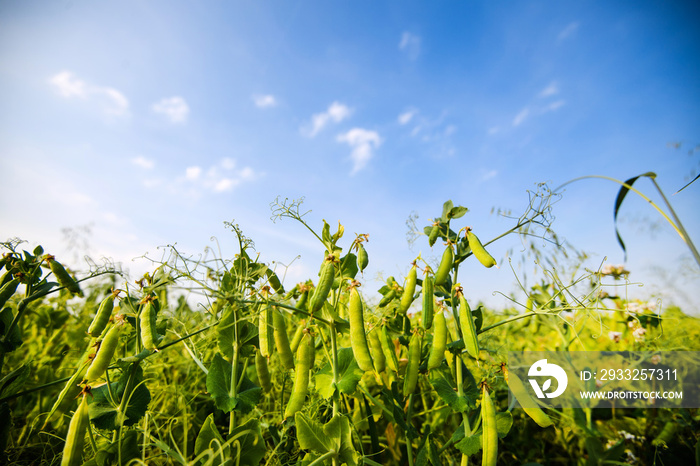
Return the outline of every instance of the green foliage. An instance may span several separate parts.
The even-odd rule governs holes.
[[[217,465],[435,465],[481,462],[483,441],[481,409],[486,389],[494,405],[499,464],[546,464],[553,461],[569,464],[653,463],[688,464],[698,453],[699,410],[587,409],[546,409],[554,425],[542,429],[523,409],[509,405],[503,367],[508,351],[700,350],[700,323],[679,309],[625,299],[619,290],[630,273],[619,266],[576,274],[564,281],[555,267],[544,271],[545,279],[523,291],[522,302],[497,312],[471,302],[478,352],[468,356],[455,317],[461,297],[456,291],[461,264],[474,255],[467,240],[469,228],[454,226],[470,211],[449,201],[443,204],[441,215],[414,232],[439,254],[448,242],[455,251],[446,280],[428,297],[446,317],[449,343],[439,366],[426,370],[435,328],[410,308],[401,307],[404,279],[389,277],[379,291],[382,298],[377,306],[364,305],[365,332],[377,332],[380,342],[371,357],[385,356],[379,371],[361,371],[351,345],[348,321],[350,288],[369,264],[364,233],[345,243],[342,224],[334,233],[324,220],[319,233],[306,223],[298,200],[274,203],[275,218],[290,218],[306,227],[319,241],[333,270],[327,298],[314,312],[309,304],[322,275],[295,285],[282,282],[272,266],[258,261],[252,242],[236,224],[227,223],[238,239],[239,251],[234,258],[182,256],[176,248],[136,283],[121,280],[115,270],[67,271],[81,286],[82,299],[52,280],[42,247],[21,251],[18,242],[3,243],[5,253],[0,261],[0,289],[4,290],[0,324],[0,442],[7,464],[48,464],[58,462],[81,391],[88,399],[89,429],[82,460],[89,465],[150,464]],[[254,361],[264,340],[259,333],[258,316],[268,308],[284,314],[275,331],[303,335],[310,352],[295,352],[295,359],[315,354],[315,361],[286,369],[274,344],[265,362],[270,374],[269,390],[263,392]],[[108,371],[88,385],[84,376],[102,341],[86,333],[102,301],[118,287],[110,324],[124,325]],[[507,233],[534,236],[559,244],[551,226],[551,192],[533,195],[529,208],[503,235],[483,243],[484,248]],[[156,333],[162,337],[155,350],[144,347],[140,318],[149,300],[157,312]],[[294,382],[310,366],[301,410],[283,419]],[[428,277],[438,266],[418,258],[415,265]],[[408,368],[417,379],[415,390],[404,391]],[[424,292],[419,278],[414,291],[414,299]],[[409,365],[409,343],[413,337],[413,364]],[[485,430],[495,439],[492,421]],[[200,300],[189,301],[183,289]]]

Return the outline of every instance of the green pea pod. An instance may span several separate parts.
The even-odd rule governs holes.
[[[267,358],[271,356],[273,349],[273,343],[271,315],[271,308],[266,306],[260,310],[258,317],[258,333],[260,353]]]
[[[291,347],[292,352],[296,352],[298,348],[300,342],[303,336],[305,326],[303,322],[300,322],[297,326],[294,335],[290,344],[290,349]]]
[[[289,341],[284,320],[284,318],[278,309],[274,308],[272,310],[273,326],[273,335],[277,351],[279,353],[282,364],[285,369],[290,370],[294,369],[294,356]]]
[[[305,310],[308,302],[308,297],[309,293],[308,289],[305,286],[304,289],[301,294],[299,299],[296,304],[295,307],[299,309]]]
[[[357,243],[357,266],[362,273],[368,265],[369,261],[368,254],[364,247],[361,243]]]
[[[444,284],[446,281],[450,271],[452,269],[454,258],[454,252],[451,245],[448,244],[443,254],[439,265],[437,270],[435,274],[435,285],[439,286]]]
[[[493,267],[497,263],[493,257],[487,252],[478,238],[470,229],[467,232],[467,237],[469,245],[473,253],[482,265],[488,268]]]
[[[85,438],[85,434],[89,424],[89,420],[87,396],[83,396],[81,403],[71,419],[69,426],[63,451],[61,466],[77,466],[82,464],[82,456]]]
[[[156,350],[160,337],[157,332],[156,321],[157,323],[156,310],[155,305],[152,300],[148,299],[141,310],[139,318],[140,326],[140,335],[144,348],[150,351]]]
[[[532,398],[525,386],[518,376],[506,370],[505,373],[505,379],[513,395],[520,403],[524,410],[540,427],[545,428],[553,424],[552,420],[550,418],[536,403]]]
[[[435,243],[437,240],[439,233],[439,224],[437,223],[432,226],[429,236],[429,245],[432,247]]]
[[[396,296],[396,290],[392,288],[391,290],[390,290],[383,296],[378,305],[380,308],[384,307],[392,301]]]
[[[428,329],[432,326],[434,313],[434,288],[433,277],[429,274],[425,276],[423,281],[422,294],[423,298],[422,315],[422,323],[424,328]]]
[[[291,394],[284,415],[285,419],[292,416],[302,408],[308,391],[309,379],[309,374],[311,367],[311,362],[313,358],[314,347],[311,335],[305,333],[297,351],[297,364],[295,372],[295,378]]]
[[[99,378],[104,374],[112,359],[119,342],[119,338],[122,327],[122,324],[114,324],[100,344],[99,348],[87,372],[86,377],[87,381],[91,382]]]
[[[91,336],[96,338],[100,336],[106,327],[113,311],[116,294],[112,293],[104,299],[101,303],[95,316],[88,329],[88,334]]]
[[[478,360],[479,351],[479,347],[476,329],[471,311],[471,310],[462,291],[461,287],[458,286],[457,290],[457,294],[459,298],[459,317],[462,334],[462,338],[469,355]]]
[[[404,381],[403,392],[404,398],[414,393],[417,385],[422,348],[421,342],[421,338],[418,333],[414,333],[411,338],[409,343],[408,360]]]
[[[6,283],[0,290],[0,311],[5,304],[9,299],[16,291],[20,282],[19,278],[14,278]]]
[[[46,258],[50,268],[57,280],[59,284],[69,290],[72,294],[80,297],[84,296],[78,284],[59,262],[54,259],[55,256],[47,255]]]
[[[488,391],[484,386],[481,406],[482,426],[482,453],[483,451],[482,462],[482,466],[496,466],[498,454],[498,435],[496,421],[496,414],[494,405],[489,395]]]
[[[260,351],[256,351],[256,356],[255,363],[257,376],[263,391],[268,392],[272,389],[271,381],[271,375],[269,371],[268,365],[267,358],[263,356]]]
[[[335,257],[331,254],[326,257],[322,266],[319,282],[314,292],[310,302],[309,312],[312,314],[321,310],[329,295],[335,276],[335,269],[334,265]]]
[[[433,337],[433,344],[430,353],[427,365],[428,371],[439,367],[443,360],[447,342],[447,327],[445,318],[443,312],[438,312],[435,316],[435,323]]]
[[[414,297],[416,287],[417,275],[417,268],[415,263],[410,270],[405,282],[404,286],[404,290],[402,294],[400,302],[399,311],[405,314],[412,302]]]
[[[349,307],[349,314],[350,334],[351,346],[357,362],[361,370],[366,371],[372,371],[374,367],[371,355],[369,349],[365,332],[363,314],[363,305],[362,300],[355,286],[350,288]]]
[[[369,332],[369,344],[372,357],[374,363],[374,367],[377,373],[385,372],[386,366],[386,358],[382,347],[380,338],[379,334],[380,330],[376,327]]]
[[[380,340],[385,357],[386,362],[391,370],[397,373],[399,372],[399,365],[398,358],[396,354],[395,347],[393,342],[389,335],[388,329],[386,325],[384,325],[381,330],[381,338]]]
[[[663,428],[659,434],[651,441],[652,445],[656,447],[663,445],[668,445],[673,439],[677,437],[677,433],[679,426],[675,421],[671,420],[666,422]]]
[[[90,362],[87,361],[80,364],[77,371],[73,375],[67,382],[55,401],[45,420],[42,430],[46,427],[53,417],[54,413],[58,412],[62,413],[69,408],[69,406],[65,406],[67,402],[74,403],[75,398],[80,394],[81,388],[79,384],[83,379]]]

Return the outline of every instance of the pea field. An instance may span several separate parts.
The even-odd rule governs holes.
[[[681,465],[700,464],[700,412],[696,409],[522,408],[508,396],[524,397],[521,381],[508,374],[508,351],[700,351],[700,322],[680,309],[626,298],[623,285],[629,272],[622,267],[582,268],[572,275],[562,276],[553,267],[507,309],[488,309],[470,296],[461,264],[472,260],[486,270],[499,264],[489,252],[490,244],[509,234],[558,241],[547,220],[550,207],[546,197],[532,196],[528,210],[499,238],[481,238],[478,218],[466,218],[467,208],[445,201],[441,213],[418,227],[417,240],[441,258],[436,264],[417,256],[405,277],[389,277],[378,290],[366,290],[372,270],[370,232],[349,235],[342,225],[308,224],[298,201],[278,200],[272,210],[282,229],[298,221],[325,252],[317,258],[318,274],[301,283],[288,283],[273,265],[259,262],[252,238],[245,236],[245,225],[227,224],[239,247],[235,257],[208,255],[187,256],[174,247],[142,277],[127,279],[117,268],[94,264],[88,269],[19,240],[2,242],[0,309],[0,453],[4,464],[25,465],[371,465]],[[536,246],[527,252],[545,264],[551,263]]]

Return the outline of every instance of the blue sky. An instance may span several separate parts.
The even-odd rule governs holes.
[[[134,272],[151,267],[134,257],[159,255],[158,246],[175,243],[186,253],[200,253],[216,235],[225,256],[236,253],[234,237],[222,224],[233,219],[255,241],[262,260],[290,264],[285,285],[316,276],[323,250],[301,226],[289,221],[271,222],[269,204],[277,197],[304,198],[310,224],[320,229],[322,219],[345,225],[349,243],[352,233],[370,233],[370,263],[363,291],[371,297],[379,276],[403,277],[417,254],[437,262],[443,247],[428,248],[425,238],[408,247],[406,219],[415,213],[421,226],[440,213],[447,198],[472,210],[457,225],[471,225],[484,242],[510,228],[513,222],[490,212],[495,207],[521,214],[536,183],[546,182],[553,188],[577,176],[599,174],[624,179],[652,170],[668,195],[678,190],[700,166],[700,151],[689,153],[700,141],[700,32],[696,26],[700,8],[695,2],[446,2],[221,2],[150,1],[98,2],[76,1],[7,1],[0,4],[0,160],[1,171],[0,240],[17,236],[56,252],[66,250],[61,229],[90,226],[89,255],[112,257]],[[679,238],[644,201],[630,198],[622,211],[620,229],[628,244],[631,279],[646,285],[629,291],[646,299],[663,292],[664,303],[677,302],[697,312],[698,271]],[[611,210],[618,186],[599,179],[571,184],[554,209],[556,232],[592,256],[587,266],[623,263],[623,253],[615,241]],[[501,264],[499,270],[465,264],[465,288],[471,297],[499,307],[507,303],[494,290],[521,296],[506,258],[522,259],[520,240],[512,235],[488,248]],[[700,242],[697,183],[671,199],[695,242]],[[644,180],[638,185],[656,201],[651,184]],[[518,277],[537,268],[526,262]]]

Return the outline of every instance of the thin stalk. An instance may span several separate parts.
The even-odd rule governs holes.
[[[238,371],[239,347],[238,340],[238,328],[237,309],[234,305],[232,309],[233,314],[234,330],[233,350],[232,367],[231,384],[229,392],[229,396],[234,399],[237,395],[238,383],[237,377]],[[235,408],[230,413],[229,432],[229,436],[232,434],[235,427]]]
[[[695,259],[700,267],[700,255],[694,244],[691,239],[675,212],[670,203],[660,188],[655,179],[656,178],[651,178],[651,180],[654,185],[668,208],[675,221],[678,228],[681,232],[684,240],[690,249]]]
[[[332,322],[330,327],[331,347],[332,357],[333,381],[334,387],[339,381],[339,365],[338,356],[337,335],[334,321]],[[336,389],[333,396],[333,418],[339,413],[339,393]]]
[[[495,328],[509,323],[515,321],[528,317],[530,317],[539,314],[547,314],[545,313],[540,313],[532,311],[527,313],[521,314],[505,319],[485,328],[481,328],[477,333],[479,334],[484,333]]]
[[[463,387],[463,362],[460,355],[459,357],[455,358],[456,371],[457,375],[457,385],[458,395],[460,398],[464,396]],[[463,412],[462,417],[465,433],[465,437],[469,437],[471,434],[471,429],[467,413]],[[468,455],[462,454],[461,462],[461,466],[466,466],[468,463]]]
[[[407,450],[408,466],[413,466],[413,460],[412,441],[409,437],[408,430],[406,433],[406,446]],[[412,410],[413,394],[409,395],[408,406],[407,412],[406,419],[407,424],[410,424],[410,420],[412,415]]]
[[[333,450],[327,452],[318,458],[310,464],[308,465],[311,466],[320,466],[324,464],[325,464],[326,459],[333,457],[334,464],[338,460],[333,456],[337,454],[338,453]]]

